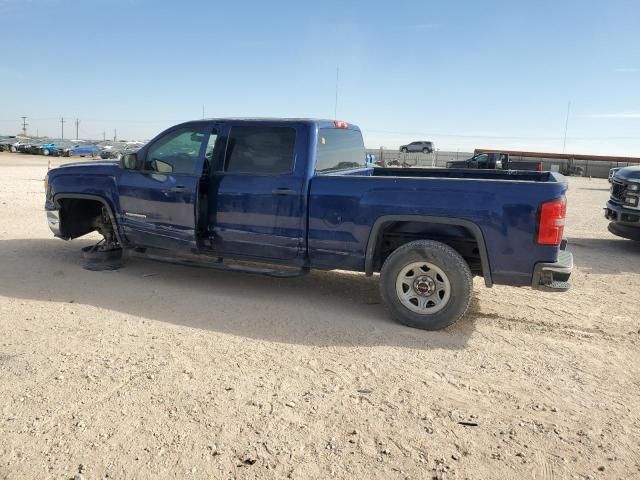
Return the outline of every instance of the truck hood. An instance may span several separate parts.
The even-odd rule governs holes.
[[[71,163],[63,164],[55,168],[58,169],[58,168],[62,169],[78,167],[85,168],[97,167],[112,166],[117,166],[119,162],[116,160],[105,160],[101,161],[97,161],[75,162]]]
[[[50,170],[49,171],[49,175],[50,177],[58,175],[77,174],[109,175],[111,175],[119,169],[119,162],[116,160],[102,160],[100,161],[95,161],[79,162],[64,164]]]
[[[636,182],[640,182],[640,166],[631,166],[622,168],[615,173],[614,177],[626,180],[630,180]]]

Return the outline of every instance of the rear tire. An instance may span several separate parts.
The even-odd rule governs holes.
[[[401,151],[403,153],[408,153],[408,149],[406,148],[402,148]]]
[[[420,240],[405,244],[394,251],[386,260],[381,270],[380,291],[383,300],[397,321],[408,326],[428,330],[439,330],[451,325],[464,316],[471,302],[473,286],[472,275],[467,263],[457,251],[445,244],[430,240]]]

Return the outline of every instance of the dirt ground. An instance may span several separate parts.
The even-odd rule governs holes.
[[[602,179],[570,178],[567,234],[576,262],[572,291],[562,295],[505,287],[487,288],[476,278],[476,296],[468,316],[442,333],[409,329],[391,321],[379,299],[377,279],[341,272],[313,273],[301,279],[287,280],[205,270],[132,259],[118,272],[92,272],[81,269],[80,248],[93,242],[93,237],[66,242],[51,237],[43,211],[43,181],[48,159],[0,152],[0,478],[35,479],[171,478],[513,479],[536,478],[640,479],[640,245],[609,235],[601,210],[608,196],[608,182]]]

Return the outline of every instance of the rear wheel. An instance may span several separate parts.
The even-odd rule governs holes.
[[[422,151],[422,153],[426,154],[431,153],[429,149],[427,148],[423,148]]]
[[[472,275],[468,265],[458,252],[443,243],[429,240],[420,240],[405,244],[393,252],[386,260],[381,271],[380,289],[382,298],[396,320],[406,325],[427,330],[438,330],[453,324],[465,314],[470,304],[473,286]]]
[[[406,148],[402,148],[401,151],[403,153],[408,153],[408,149],[405,147]]]

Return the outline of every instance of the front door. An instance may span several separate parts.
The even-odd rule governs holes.
[[[120,208],[120,222],[127,240],[136,246],[151,247],[173,250],[190,250],[196,247],[197,216],[196,209],[198,203],[199,185],[202,174],[205,151],[209,135],[199,126],[174,128],[153,141],[148,147],[139,152],[140,158],[136,169],[124,169],[118,181]]]
[[[306,203],[303,191],[304,177],[304,168],[296,168],[296,157],[302,159],[306,158],[302,139],[304,135],[302,127],[252,125],[246,124],[234,125],[226,132],[227,142],[225,153],[212,180],[212,194],[209,201],[209,228],[213,250],[219,255],[239,258],[246,257],[269,261],[302,262],[305,236]]]

